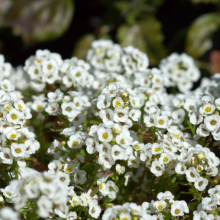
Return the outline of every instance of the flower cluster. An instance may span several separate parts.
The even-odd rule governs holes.
[[[215,186],[219,181],[219,164],[218,149],[220,137],[220,73],[210,79],[203,78],[199,87],[191,92],[194,83],[199,79],[200,73],[192,58],[185,54],[172,54],[167,58],[162,60],[159,68],[149,68],[148,56],[133,46],[123,48],[109,40],[97,40],[92,43],[92,47],[88,52],[86,62],[75,57],[63,60],[59,54],[44,50],[37,50],[35,55],[27,59],[25,66],[14,69],[0,56],[0,166],[0,207],[6,206],[0,210],[0,219],[6,220],[52,218],[71,220],[78,219],[128,220],[169,219],[220,219],[220,210],[218,206],[220,200],[219,185]],[[178,86],[179,92],[165,88]],[[181,194],[190,194],[186,198]]]
[[[120,218],[118,219],[129,220],[134,218],[137,219],[144,220],[159,219],[161,220],[170,218],[178,216],[182,216],[186,213],[189,213],[189,209],[185,201],[172,200],[174,199],[174,197],[170,191],[167,191],[163,193],[162,192],[157,195],[158,200],[156,201],[152,200],[150,203],[146,202],[142,203],[142,205],[138,205],[135,203],[126,203],[121,206],[120,205],[114,206],[111,208],[106,209],[102,219],[104,220],[115,219]],[[166,216],[166,218],[163,217],[163,212]]]
[[[35,134],[29,130],[26,124],[27,120],[32,119],[31,109],[26,105],[22,99],[21,93],[14,91],[14,85],[9,82],[11,81],[5,79],[0,82],[0,122],[1,144],[1,148],[0,155],[1,163],[6,164],[11,164],[15,161],[17,161],[17,164],[22,167],[26,166],[25,160],[27,159],[38,150],[40,146],[38,141],[35,138]]]
[[[68,190],[71,191],[72,189],[65,186],[62,182],[62,177],[51,175],[46,172],[42,174],[33,169],[27,168],[20,168],[19,170],[20,176],[20,180],[12,180],[6,188],[1,190],[8,202],[13,202],[15,210],[19,210],[25,207],[29,200],[37,205],[37,214],[43,218],[48,217],[52,217],[55,213],[61,217],[66,217],[68,210],[67,206]]]
[[[164,84],[169,87],[172,86],[177,86],[178,88],[181,92],[185,92],[189,90],[193,87],[193,82],[196,82],[200,77],[200,73],[199,69],[195,66],[193,59],[191,57],[184,53],[180,55],[176,53],[172,53],[168,58],[162,60],[160,65],[160,69],[161,69],[166,79]]]
[[[138,139],[136,134],[129,131],[133,124],[135,122],[139,120],[141,116],[141,111],[138,109],[143,106],[144,102],[144,97],[135,93],[135,92],[130,89],[124,89],[117,83],[113,83],[103,89],[102,93],[95,102],[97,103],[97,108],[100,109],[99,116],[102,120],[101,124],[92,126],[89,133],[90,137],[86,141],[86,149],[89,154],[99,153],[98,163],[108,169],[114,165],[116,160],[128,160],[128,167],[138,167],[140,162],[137,152],[133,155],[133,151],[140,149]]]
[[[202,199],[201,203],[197,206],[197,210],[193,212],[193,220],[206,219],[215,219],[219,220],[220,218],[219,214],[220,212],[220,206],[219,208],[220,202],[220,185],[216,185],[215,187],[208,190],[208,192],[209,196]]]
[[[12,67],[10,63],[5,62],[5,60],[4,56],[0,54],[0,80],[2,80],[10,76],[12,69]]]
[[[48,50],[37,50],[35,56],[32,56],[26,60],[25,64],[24,69],[28,74],[31,80],[31,87],[35,90],[41,92],[45,87],[46,83],[51,84],[52,84],[57,80],[59,79],[59,71],[61,66],[63,62],[61,57],[60,55],[56,53],[52,53]]]

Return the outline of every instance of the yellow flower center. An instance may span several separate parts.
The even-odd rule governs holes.
[[[76,77],[80,77],[81,75],[80,71],[79,73],[78,71],[76,74]]]
[[[164,124],[164,120],[162,119],[161,119],[157,122],[161,125]]]
[[[168,158],[166,157],[164,157],[163,162],[167,162],[168,160]]]
[[[43,106],[39,105],[37,106],[37,110],[42,110],[43,108]]]
[[[15,152],[19,154],[20,152],[21,154],[21,149],[20,148],[16,148],[15,151]]]
[[[103,139],[107,139],[108,137],[108,133],[106,132],[102,134]]]
[[[79,201],[75,200],[74,199],[73,204],[77,204],[78,202]]]
[[[75,147],[79,144],[78,141],[73,141],[73,146]]]
[[[17,119],[17,115],[15,114],[11,114],[11,118],[14,120]]]
[[[6,111],[7,110],[10,110],[10,106],[5,106]]]
[[[135,149],[139,149],[140,147],[137,145],[134,146]]]
[[[52,69],[52,65],[50,64],[47,65],[48,70],[51,70]]]
[[[180,209],[176,209],[175,212],[175,214],[179,214],[180,213]]]
[[[16,134],[11,134],[10,137],[14,139],[15,137],[16,139]]]
[[[205,110],[206,114],[207,113],[211,111],[211,107],[206,107]]]
[[[71,172],[72,170],[72,168],[68,167],[66,169],[67,172]]]
[[[116,101],[115,105],[116,103],[116,105],[121,107],[121,103],[118,101]]]
[[[154,151],[158,152],[162,149],[159,147],[158,147],[154,149],[156,150]]]
[[[162,210],[163,206],[162,205],[158,205],[158,210]]]

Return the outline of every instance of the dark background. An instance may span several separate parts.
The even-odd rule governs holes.
[[[95,38],[100,38],[100,31],[104,24],[111,26],[110,30],[107,34],[113,41],[118,42],[116,35],[117,31],[121,24],[126,23],[126,18],[120,10],[115,6],[118,1],[112,0],[74,0],[74,10],[73,17],[69,26],[62,36],[55,39],[50,39],[45,42],[34,42],[28,43],[23,40],[21,36],[14,36],[11,26],[0,28],[0,53],[4,54],[7,62],[11,62],[13,66],[22,65],[29,56],[34,54],[37,49],[49,49],[50,51],[60,53],[64,59],[71,57],[79,39],[84,35],[89,33],[93,34]],[[219,13],[219,4],[211,4],[213,3],[206,4],[202,3],[194,4],[189,0],[165,0],[160,2],[159,6],[155,7],[155,11],[152,13],[154,17],[158,19],[162,26],[162,32],[164,36],[163,44],[166,49],[166,56],[173,52],[178,52],[180,53],[185,51],[186,42],[186,38],[189,27],[195,19],[204,14],[212,12],[216,12]],[[199,59],[204,61],[209,62],[210,52],[214,50],[220,50],[220,28],[210,36],[213,42],[213,46],[206,53],[199,57]],[[143,1],[143,5],[153,1]],[[135,19],[139,22],[139,14]],[[206,28],[205,26],[201,28]]]

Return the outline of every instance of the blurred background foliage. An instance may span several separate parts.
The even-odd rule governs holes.
[[[4,54],[7,61],[12,63],[15,66],[24,64],[25,59],[34,54],[36,49],[48,49],[54,52],[60,53],[64,59],[72,56],[76,56],[80,58],[85,58],[88,49],[94,39],[104,38],[113,40],[123,46],[132,45],[147,53],[150,59],[151,66],[155,66],[159,64],[160,60],[173,52],[185,52],[199,60],[198,64],[202,68],[209,70],[211,72],[216,71],[220,72],[220,0],[73,0],[0,0],[0,53]]]

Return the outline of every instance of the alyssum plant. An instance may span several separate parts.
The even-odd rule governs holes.
[[[109,40],[99,40],[93,42],[86,61],[80,60],[75,57],[63,61],[59,54],[44,50],[38,50],[35,55],[27,59],[23,68],[14,69],[10,64],[5,62],[4,57],[0,56],[0,161],[1,165],[0,182],[1,190],[0,203],[1,207],[0,220],[33,219],[90,219],[117,220],[184,219],[205,220],[220,219],[220,185],[216,185],[218,181],[218,173],[219,159],[216,155],[220,138],[220,78],[218,73],[212,79],[204,78],[197,89],[191,91],[193,84],[200,79],[200,72],[190,55],[174,53],[160,63],[159,67],[150,69],[147,55],[132,46],[123,48]],[[35,165],[39,163],[49,166],[45,172],[38,172]],[[166,91],[176,91],[171,93]]]

